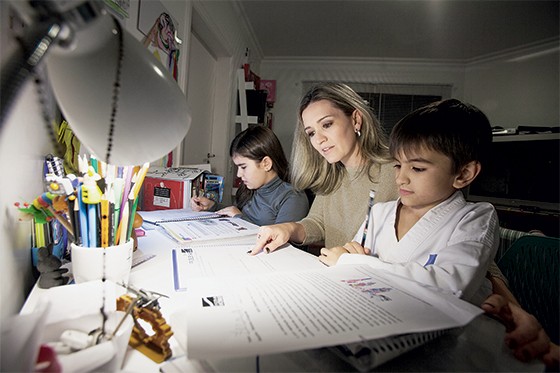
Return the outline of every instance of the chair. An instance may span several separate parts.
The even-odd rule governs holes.
[[[510,288],[522,307],[537,318],[553,342],[559,344],[559,321],[560,315],[559,310],[560,300],[559,296],[560,270],[559,258],[560,252],[560,239],[556,238],[530,235],[517,239],[498,261],[498,266],[509,281]]]

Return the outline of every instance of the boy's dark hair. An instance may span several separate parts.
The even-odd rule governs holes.
[[[486,115],[473,105],[467,104],[455,99],[448,99],[435,102],[415,110],[407,115],[396,124],[391,132],[389,150],[392,158],[401,153],[408,154],[413,153],[423,147],[439,152],[451,158],[454,172],[459,172],[460,168],[472,161],[477,161],[483,164],[488,155],[492,139],[492,132],[490,123]]]
[[[274,132],[269,128],[259,125],[251,125],[245,130],[237,134],[230,146],[230,156],[238,155],[260,163],[266,156],[270,157],[273,163],[272,168],[278,175],[281,180],[289,182],[289,165],[281,144]],[[242,184],[236,194],[236,206],[240,209],[250,200],[254,192]]]

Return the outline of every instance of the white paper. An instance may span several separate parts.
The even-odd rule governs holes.
[[[160,224],[165,222],[197,220],[222,217],[214,212],[204,212],[206,211],[197,212],[193,211],[189,208],[190,209],[168,209],[164,210],[144,211],[138,211],[142,218],[144,222],[152,224]]]
[[[42,300],[50,303],[50,308],[46,320],[46,324],[61,322],[70,319],[79,318],[99,311],[104,303],[104,308],[107,313],[116,310],[117,285],[113,282],[108,280],[106,281],[96,280],[78,284],[54,287],[47,290],[41,297]]]
[[[444,329],[466,325],[477,315],[483,313],[481,309],[447,294],[439,294],[423,286],[382,271],[375,271],[367,266],[346,265],[296,272],[292,271],[239,277],[217,278],[211,282],[206,278],[191,278],[188,293],[187,338],[189,358],[235,357],[274,353],[329,346],[407,333]]]
[[[238,276],[279,271],[286,271],[307,270],[313,268],[326,268],[317,257],[292,246],[287,246],[276,250],[269,254],[262,253],[253,256],[246,253],[253,248],[254,244],[220,244],[208,245],[188,246],[173,249],[173,261],[175,290],[186,290],[191,279],[203,277],[232,276]]]
[[[176,241],[181,244],[188,244],[194,242],[215,240],[229,238],[236,238],[250,235],[257,234],[259,227],[240,218],[222,217],[223,218],[207,219],[194,221],[172,222],[164,223],[160,224],[164,231],[172,237]]]

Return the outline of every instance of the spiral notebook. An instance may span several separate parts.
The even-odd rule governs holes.
[[[166,209],[168,210],[138,211],[138,212],[143,218],[144,222],[156,225],[172,222],[191,221],[224,217],[214,212],[196,212],[189,209]]]
[[[353,366],[360,372],[366,372],[407,352],[415,348],[439,337],[453,329],[446,329],[415,333],[404,334],[360,342],[346,344],[329,347],[329,349],[339,357]]]

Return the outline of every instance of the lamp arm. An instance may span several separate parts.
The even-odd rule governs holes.
[[[14,100],[23,84],[36,68],[51,46],[57,39],[60,33],[61,28],[57,21],[46,21],[30,25],[30,30],[20,37],[16,37],[17,46],[1,69],[0,108],[0,130],[2,129],[5,119]]]

